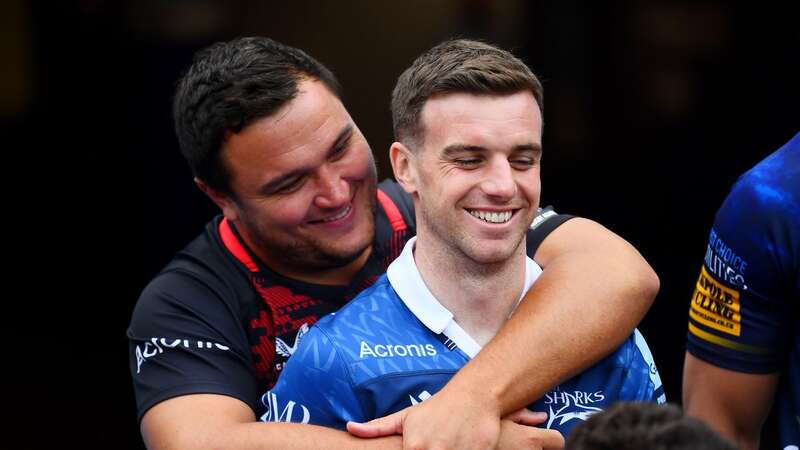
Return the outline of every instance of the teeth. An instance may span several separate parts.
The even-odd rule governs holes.
[[[334,216],[320,220],[323,222],[330,222],[341,219],[342,218],[346,216],[349,212],[352,206],[348,205],[348,207],[343,210],[338,214]]]
[[[475,217],[490,223],[504,223],[510,220],[512,213],[511,211],[499,212],[492,212],[486,211],[472,210],[468,212]]]

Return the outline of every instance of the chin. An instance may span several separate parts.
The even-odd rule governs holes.
[[[493,264],[502,263],[512,258],[516,255],[520,245],[513,246],[507,245],[509,246],[491,246],[495,248],[486,248],[490,246],[483,246],[471,249],[465,253],[475,262],[481,264]]]
[[[343,243],[344,239],[340,239],[333,242],[328,246],[318,246],[318,252],[322,259],[338,262],[337,266],[342,266],[350,263],[362,255],[365,250],[369,247],[372,242],[372,235],[368,233],[354,231],[352,240],[348,239]],[[369,238],[365,239],[368,234]]]
[[[341,249],[322,252],[318,255],[319,264],[314,264],[321,268],[334,268],[346,266],[360,257],[368,247],[368,244],[355,250],[351,250]]]

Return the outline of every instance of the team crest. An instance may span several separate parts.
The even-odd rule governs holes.
[[[301,341],[304,336],[309,330],[308,323],[304,323],[298,330],[295,339],[294,345],[290,347],[286,342],[279,338],[276,338],[276,353],[287,358],[291,357],[297,349]]]

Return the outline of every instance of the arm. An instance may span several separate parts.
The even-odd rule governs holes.
[[[688,415],[701,419],[724,436],[731,440],[744,450],[757,450],[759,446],[759,437],[762,426],[768,414],[779,378],[777,373],[769,374],[750,374],[732,371],[710,364],[686,352],[683,379],[683,405]]]
[[[658,278],[647,263],[632,246],[595,222],[576,218],[561,225],[546,238],[535,254],[535,259],[545,270],[527,294],[514,315],[495,338],[438,393],[425,402],[401,413],[406,447],[479,448],[491,447],[497,441],[500,417],[528,404],[562,381],[578,373],[614,350],[628,336],[649,308],[658,290]],[[457,421],[451,411],[461,411]],[[379,421],[374,428],[383,427]]]
[[[499,333],[447,386],[466,392],[475,391],[471,386],[490,386],[488,399],[494,406],[490,409],[499,416],[523,407],[541,396],[558,383],[580,372],[613,351],[628,337],[650,307],[660,285],[656,274],[638,252],[628,243],[597,223],[576,217],[558,227],[543,241],[534,258],[545,270],[527,294],[512,318]],[[501,362],[504,370],[500,372],[494,370]]]
[[[295,449],[318,448],[343,449],[402,449],[401,436],[390,436],[377,439],[361,439],[331,428],[302,424],[307,422],[340,426],[344,417],[358,417],[357,406],[348,401],[349,387],[340,384],[337,370],[323,371],[303,359],[301,355],[295,355],[286,367],[277,385],[261,399],[267,403],[267,413],[261,419],[268,423],[256,422],[252,411],[248,405],[232,397],[212,394],[194,394],[171,398],[154,406],[143,417],[141,431],[148,448],[160,450],[181,449]],[[516,424],[538,424],[545,418],[519,414],[501,422],[500,448],[559,449],[563,447],[563,439],[560,433]],[[323,357],[320,361],[330,361]]]
[[[248,353],[250,349],[241,329],[240,318],[230,313],[237,308],[227,304],[225,298],[235,298],[235,293],[213,288],[215,279],[207,276],[204,284],[181,274],[170,273],[159,277],[145,289],[134,312],[128,334],[130,339],[131,371],[139,407],[142,414],[140,430],[149,449],[226,449],[359,448],[401,448],[401,440],[395,437],[372,441],[361,441],[342,432],[327,428],[287,423],[259,423],[255,416],[259,394]],[[220,343],[224,346],[197,346],[197,342]]]
[[[256,422],[252,410],[245,404],[231,397],[216,395],[194,394],[174,398],[160,403],[146,413],[141,424],[141,431],[148,449],[155,450],[185,450],[206,449],[265,450],[269,449],[290,450],[303,450],[311,448],[367,450],[402,449],[402,436],[391,436],[374,439],[360,439],[338,430],[319,426],[290,423],[266,423]],[[525,449],[537,450],[562,449],[564,444],[564,438],[556,431],[544,430],[518,424],[511,420],[502,420],[498,449],[514,450]]]
[[[393,436],[372,440],[363,440],[334,429],[311,425],[278,422],[264,423],[258,422],[249,406],[233,397],[207,394],[192,394],[163,401],[152,408],[144,415],[141,425],[141,432],[148,448],[155,450],[235,449],[239,450],[256,449],[306,449],[310,448],[351,449],[398,449],[402,447],[401,437]]]

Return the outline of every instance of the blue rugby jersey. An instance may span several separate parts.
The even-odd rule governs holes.
[[[260,420],[310,423],[344,429],[347,421],[365,421],[392,413],[425,400],[443,387],[452,376],[480,350],[480,346],[453,319],[453,315],[436,300],[425,285],[413,261],[413,237],[384,276],[338,312],[321,319],[309,332],[285,367],[276,385],[261,397],[267,411]],[[563,383],[532,404],[531,409],[549,413],[546,426],[566,434],[579,421],[619,400],[665,402],[663,388],[650,352],[640,333],[636,332],[614,353],[579,375]],[[524,293],[542,271],[527,257]]]
[[[782,376],[775,399],[780,429],[781,448],[796,449],[800,446],[800,134],[796,134],[790,141],[739,178],[718,211],[710,235],[704,261],[690,305],[687,349],[691,354],[716,366],[739,372],[761,374],[781,372]]]

